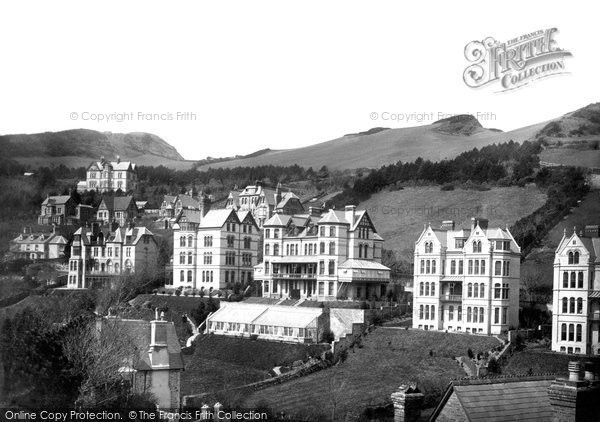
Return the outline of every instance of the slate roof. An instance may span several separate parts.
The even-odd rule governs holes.
[[[42,203],[42,205],[59,205],[67,203],[71,198],[71,196],[67,195],[63,195],[59,196],[50,196],[45,199]]]
[[[129,207],[132,201],[135,207],[135,202],[132,196],[122,196],[124,197],[116,196],[104,196],[101,204],[104,202],[106,209],[113,211],[126,211]]]
[[[232,213],[237,216],[233,209],[210,209],[207,213],[202,219],[200,224],[200,228],[221,228],[226,222],[229,217]]]
[[[547,390],[556,377],[555,375],[546,375],[544,376],[507,377],[478,378],[455,380],[451,382],[442,400],[432,415],[429,421],[435,421],[451,395],[455,394],[470,421],[494,422],[509,421],[545,421],[552,420],[554,413],[551,407]]]
[[[103,161],[105,162],[99,161],[93,161],[88,168],[88,170],[97,171],[102,170],[105,164],[109,164],[112,167],[113,171],[126,171],[130,169],[135,171],[136,165],[129,161]]]

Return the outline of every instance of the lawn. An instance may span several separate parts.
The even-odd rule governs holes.
[[[258,381],[269,377],[268,371],[274,367],[292,363],[299,360],[306,361],[309,356],[319,356],[327,346],[321,345],[308,345],[234,338],[210,334],[198,337],[195,341],[193,354],[184,356],[185,368],[181,381],[182,394],[198,394],[230,389]]]
[[[469,228],[471,217],[478,216],[489,219],[490,226],[510,226],[519,219],[531,213],[544,204],[546,200],[546,194],[534,186],[521,187],[492,187],[489,191],[466,190],[457,188],[451,191],[441,191],[439,186],[426,186],[422,187],[409,187],[394,191],[385,191],[375,194],[368,200],[359,204],[358,209],[367,209],[380,235],[385,239],[384,248],[412,256],[414,249],[414,243],[422,232],[424,224],[431,222],[433,227],[439,227],[443,220],[454,220],[457,227]]]
[[[243,403],[247,408],[266,405],[277,412],[283,411],[288,414],[298,417],[310,417],[316,419],[329,418],[335,401],[337,419],[343,420],[347,413],[361,413],[365,408],[383,406],[390,404],[390,395],[403,383],[416,382],[426,396],[425,407],[434,407],[451,379],[467,376],[453,357],[466,354],[469,347],[475,352],[488,350],[499,345],[497,338],[428,331],[408,330],[393,328],[378,328],[363,339],[362,346],[349,353],[346,361],[339,365],[301,378],[252,393]]]
[[[511,375],[521,375],[530,373],[537,374],[555,374],[563,376],[568,376],[568,365],[569,361],[584,360],[586,359],[575,355],[569,355],[561,353],[552,352],[546,348],[540,347],[529,347],[519,352],[514,352],[514,354],[508,358],[507,362],[502,369],[502,374]]]

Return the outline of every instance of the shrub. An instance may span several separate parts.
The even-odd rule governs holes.
[[[467,355],[469,359],[473,359],[474,358],[474,354],[471,348],[468,348],[467,353]]]
[[[178,288],[175,292],[176,296],[180,296],[181,294],[181,290],[179,289]]]
[[[493,357],[488,361],[488,372],[494,374],[500,374],[501,372],[501,366],[497,359]]]
[[[324,331],[323,330],[322,338],[322,342],[331,344],[334,341],[335,337],[333,332],[329,329]]]
[[[340,352],[339,356],[340,360],[342,363],[345,362],[348,356],[348,350],[346,349],[344,349]]]

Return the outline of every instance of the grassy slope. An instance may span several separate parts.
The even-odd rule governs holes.
[[[455,220],[458,227],[470,227],[470,217],[477,216],[488,218],[491,226],[502,226],[509,225],[540,207],[546,201],[546,195],[536,188],[528,186],[524,188],[514,187],[499,188],[495,187],[488,191],[478,191],[457,189],[453,191],[441,191],[439,187],[412,187],[401,190],[380,192],[358,206],[359,209],[367,209],[376,227],[385,240],[384,247],[403,253],[412,254],[415,242],[422,231],[424,224],[429,222],[437,228],[443,220]]]
[[[325,164],[332,169],[373,168],[399,161],[413,161],[420,156],[435,161],[454,156],[473,148],[511,140],[522,141],[530,138],[546,124],[546,122],[503,133],[489,130],[483,130],[470,136],[459,136],[442,133],[432,130],[432,125],[387,130],[370,135],[351,135],[305,147],[286,150],[272,151],[260,156],[230,161],[210,165],[215,167],[255,166],[268,164],[287,165],[297,164],[303,167],[313,166],[316,170]],[[205,169],[208,165],[199,168]]]
[[[551,286],[553,282],[553,270],[554,252],[563,235],[565,228],[569,236],[572,232],[574,225],[580,230],[587,224],[600,224],[600,191],[594,190],[587,194],[587,195],[577,207],[573,208],[568,216],[551,229],[548,235],[541,242],[544,247],[535,249],[528,255],[522,266],[522,277],[526,277],[529,273],[537,273],[542,274],[542,280],[546,281]]]
[[[198,338],[194,344],[194,354],[184,356],[185,366],[185,371],[182,375],[182,394],[194,394],[211,392],[228,389],[268,378],[268,371],[274,367],[292,363],[298,360],[306,360],[309,352],[319,355],[323,348],[322,346],[304,346],[306,345],[232,338],[214,335],[205,335]]]
[[[502,369],[502,373],[506,375],[520,375],[527,374],[530,370],[535,374],[547,374],[568,375],[568,362],[576,360],[581,360],[575,355],[569,355],[562,353],[558,353],[552,352],[545,348],[531,348],[529,347],[524,350],[519,352],[515,352],[508,360],[507,364]]]
[[[478,351],[488,350],[499,345],[495,338],[446,333],[378,328],[364,339],[362,348],[357,348],[355,353],[349,352],[347,361],[335,367],[253,393],[247,399],[245,404],[252,407],[265,402],[274,410],[297,416],[303,415],[322,416],[331,414],[332,398],[338,402],[336,415],[341,419],[347,412],[359,411],[369,406],[375,406],[390,403],[390,394],[402,384],[416,381],[427,397],[426,407],[431,407],[438,398],[451,379],[466,375],[454,359],[455,356],[465,355],[468,348]],[[429,356],[429,350],[433,350],[434,356]]]

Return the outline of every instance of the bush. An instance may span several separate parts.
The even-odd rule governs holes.
[[[327,330],[325,330],[322,335],[322,342],[331,344],[335,339],[334,333],[329,329]]]
[[[344,349],[340,352],[339,357],[339,358],[342,363],[345,362],[348,356],[348,350],[346,349]]]
[[[488,362],[488,364],[487,368],[489,373],[494,374],[501,374],[501,366],[500,364],[496,358],[492,357]]]
[[[474,358],[474,354],[471,348],[468,348],[467,353],[467,355],[469,359],[473,359]]]

